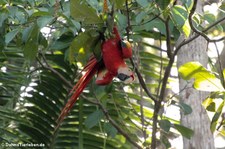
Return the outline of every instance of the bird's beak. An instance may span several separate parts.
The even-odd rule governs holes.
[[[129,76],[125,74],[121,73],[117,75],[118,78],[126,84],[130,83],[134,81],[134,75],[132,74]]]

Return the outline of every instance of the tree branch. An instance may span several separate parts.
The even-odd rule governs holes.
[[[176,48],[174,52],[174,55],[175,57],[181,48],[182,47],[187,44],[194,40],[195,39],[201,35],[199,34],[197,34],[192,37],[186,40],[183,40]],[[210,25],[201,32],[205,33],[206,32],[218,24],[224,21],[225,19],[225,17],[220,18],[222,19],[217,20],[217,21]],[[225,38],[225,37],[223,37],[214,41],[212,41],[212,42],[224,40]]]
[[[166,28],[166,35],[167,39],[166,37],[167,52],[167,55],[170,59],[172,56],[171,41],[171,39],[167,37],[171,37],[170,33],[169,22],[170,18],[168,15],[168,19],[167,17],[165,24]]]
[[[193,23],[192,19],[197,7],[197,1],[198,0],[194,1],[193,6],[191,10],[188,18],[191,29],[197,34],[202,36],[203,37],[209,42],[217,42],[225,39],[225,37],[223,37],[219,39],[211,39],[203,32],[206,32],[206,30],[202,32],[197,30],[194,26]]]
[[[69,88],[73,88],[73,85],[68,81],[67,80],[66,78],[65,78],[57,71],[49,65],[44,55],[42,54],[40,54],[45,64],[45,65],[41,62],[39,58],[36,58],[40,65],[44,68],[51,71],[51,72],[60,78]]]

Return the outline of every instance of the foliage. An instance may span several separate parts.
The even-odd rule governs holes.
[[[199,89],[197,90],[208,91],[224,91],[224,89],[221,82],[220,83],[220,79],[216,77],[213,73],[209,71],[205,68],[198,62],[190,62],[183,65],[179,68],[179,72],[180,72],[182,78],[186,80],[193,78],[195,79],[194,84],[194,88]]]
[[[202,91],[207,91],[212,92],[210,96],[203,102],[203,104],[207,111],[214,112],[214,116],[212,117],[211,126],[211,131],[214,132],[218,129],[223,122],[223,118],[221,122],[219,122],[221,116],[223,117],[222,112],[223,112],[224,102],[224,88],[222,84],[224,84],[224,79],[218,77],[210,71],[205,68],[198,62],[188,62],[180,67],[179,70],[180,75],[183,79],[188,80],[189,80],[194,77],[194,80],[193,85],[195,89]],[[216,103],[215,103],[218,98],[223,101],[217,102],[218,107],[216,110]],[[225,71],[224,69],[222,73],[224,77]],[[224,131],[223,129],[220,133],[223,135]]]
[[[8,1],[0,1],[0,107],[0,120],[2,124],[0,128],[0,143],[42,143],[47,148],[105,148],[109,149],[120,148],[148,147],[155,142],[160,141],[166,148],[170,148],[172,138],[180,135],[190,139],[194,132],[190,129],[181,125],[178,119],[167,116],[163,110],[162,114],[158,111],[171,107],[179,107],[186,115],[192,112],[191,106],[179,102],[174,93],[166,94],[162,90],[171,88],[171,83],[178,80],[170,77],[167,71],[172,69],[177,51],[169,52],[170,47],[162,48],[164,43],[169,43],[171,48],[182,34],[188,39],[192,33],[189,17],[194,1],[190,0],[182,0],[183,5],[175,5],[173,0],[160,1],[142,0],[135,1],[131,0],[108,0],[109,11],[114,8],[114,17],[103,13],[103,0],[75,0],[59,2],[55,0],[38,0],[32,1],[28,0]],[[128,65],[136,70],[137,78],[134,83],[127,85],[116,80],[108,86],[96,86],[93,80],[85,90],[57,132],[55,132],[56,120],[70,95],[70,90],[80,77],[82,68],[92,54],[101,60],[101,42],[109,36],[113,22],[117,24],[122,37],[130,40],[133,44],[133,61],[127,61]],[[223,101],[216,110],[214,103],[215,98],[224,98],[224,87],[220,77],[209,71],[196,62],[192,62],[182,66],[178,71],[184,79],[195,78],[194,87],[200,90],[205,90],[213,92],[204,104],[207,109],[215,112],[212,122],[212,130],[215,131],[224,105]],[[211,35],[215,31],[222,31],[224,24],[217,23],[214,29],[203,31],[203,22],[214,23],[216,18],[213,14],[207,13],[202,16],[196,13],[193,17],[194,26],[199,30]],[[160,137],[154,140],[153,128],[160,133]],[[140,72],[143,82],[138,74]],[[151,97],[146,91],[150,91]],[[158,102],[160,106],[156,109]],[[156,114],[156,120],[153,119]]]

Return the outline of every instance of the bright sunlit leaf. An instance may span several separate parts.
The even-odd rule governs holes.
[[[216,76],[205,68],[198,62],[188,62],[181,66],[178,71],[179,71],[180,76],[185,80],[190,80],[191,78],[195,79],[194,82],[194,88],[195,88],[202,91],[224,91],[224,89],[220,81],[220,79],[216,78]]]
[[[215,112],[216,108],[215,110],[216,106],[216,105],[214,101],[213,102],[213,98],[208,98],[204,100],[202,104],[208,111]]]
[[[216,129],[216,127],[218,123],[218,121],[222,113],[225,102],[223,101],[220,105],[216,111],[216,112],[213,117],[212,119],[210,128],[213,133]]]
[[[188,13],[184,7],[179,5],[175,5],[171,10],[171,17],[173,22],[179,31],[185,34],[185,35],[187,38],[190,34],[190,26],[188,22]]]
[[[223,76],[225,76],[225,68],[223,71]],[[225,80],[224,79],[224,81],[225,81]]]

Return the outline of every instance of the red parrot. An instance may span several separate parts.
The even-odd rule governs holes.
[[[103,42],[101,46],[102,58],[102,60],[98,61],[97,60],[94,56],[92,56],[87,64],[82,71],[84,74],[73,88],[71,91],[72,95],[65,106],[62,110],[60,115],[57,121],[57,129],[61,123],[66,115],[68,114],[70,110],[77,100],[77,99],[87,85],[96,73],[97,73],[96,84],[99,85],[106,85],[111,83],[114,77],[118,77],[122,82],[128,83],[132,82],[134,79],[134,74],[129,68],[126,64],[124,60],[126,58],[131,58],[132,54],[132,49],[130,43],[127,41],[123,41],[120,36],[116,27],[115,25],[113,28],[113,35],[115,36]]]

